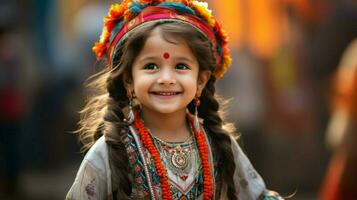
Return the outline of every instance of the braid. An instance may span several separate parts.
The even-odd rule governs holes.
[[[106,137],[106,142],[108,145],[108,150],[110,165],[112,172],[113,194],[114,199],[120,199],[129,200],[131,192],[132,186],[132,177],[130,176],[129,167],[128,163],[129,163],[128,157],[125,146],[123,141],[127,134],[129,130],[128,125],[124,120],[124,114],[122,110],[127,104],[126,91],[122,84],[117,83],[121,79],[111,80],[113,81],[108,80],[108,86],[109,98],[107,103],[108,105],[108,109],[104,118],[105,124],[104,129],[104,133]],[[122,94],[124,95],[117,95]]]
[[[212,143],[214,148],[216,149],[221,161],[220,165],[222,168],[222,187],[227,189],[227,196],[229,200],[236,200],[236,193],[234,185],[233,177],[235,169],[235,165],[234,160],[233,153],[231,149],[231,140],[229,135],[234,134],[223,129],[223,121],[219,113],[219,103],[215,97],[215,79],[213,75],[207,83],[205,88],[202,92],[201,101],[201,105],[199,108],[199,117],[204,118],[204,126],[212,137]]]
[[[80,113],[81,115],[81,119],[79,123],[79,128],[77,131],[79,139],[83,144],[82,151],[84,152],[92,146],[103,134],[108,145],[108,155],[112,173],[113,193],[114,200],[120,197],[120,199],[129,200],[130,198],[132,178],[129,174],[128,158],[123,139],[128,134],[128,124],[123,121],[124,115],[122,109],[128,105],[128,100],[126,96],[126,91],[122,82],[122,75],[120,70],[114,71],[107,68],[90,78],[87,86],[90,92],[89,98],[87,103]]]

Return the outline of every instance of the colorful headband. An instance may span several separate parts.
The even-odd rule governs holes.
[[[107,15],[104,19],[104,25],[102,34],[99,41],[95,43],[93,49],[99,61],[106,54],[109,63],[112,61],[112,57],[119,43],[124,40],[130,31],[140,27],[148,23],[159,21],[176,21],[188,24],[195,28],[208,38],[211,41],[215,58],[217,63],[217,68],[215,74],[216,79],[220,79],[229,67],[231,63],[231,59],[227,43],[228,39],[225,31],[221,28],[220,24],[216,21],[208,7],[207,3],[194,0],[125,0],[120,4],[112,5]]]

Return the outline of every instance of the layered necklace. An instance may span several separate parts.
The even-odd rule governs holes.
[[[135,111],[135,119],[134,123],[140,135],[143,144],[147,149],[150,153],[153,159],[156,170],[161,182],[162,188],[162,196],[164,200],[172,200],[172,192],[169,183],[167,174],[167,170],[161,159],[159,151],[155,146],[150,133],[140,118],[138,113]],[[209,163],[209,151],[205,136],[201,127],[199,130],[193,129],[194,135],[197,145],[201,159],[203,174],[203,194],[204,200],[208,200],[212,199],[213,193],[213,186],[211,174],[211,167]],[[169,169],[174,169],[175,173],[180,176],[186,173],[189,168],[190,147],[189,149],[185,149],[177,148],[163,160],[169,158],[168,167],[172,167]],[[187,114],[187,116],[192,128],[194,125],[194,121],[192,117]],[[160,142],[165,145],[165,142],[161,140]],[[192,141],[189,145],[193,144],[193,138]]]
[[[200,171],[200,165],[201,165],[200,161],[199,152],[196,151],[196,147],[193,135],[190,136],[186,141],[182,142],[167,142],[153,135],[149,129],[149,132],[154,140],[154,144],[160,153],[160,155],[168,170],[174,174],[178,179],[185,182],[189,177],[190,173],[193,177],[197,177]],[[190,126],[190,127],[192,131],[192,127]]]

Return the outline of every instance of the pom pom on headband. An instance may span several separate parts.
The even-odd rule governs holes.
[[[104,27],[99,41],[95,43],[93,50],[95,53],[98,60],[102,59],[106,53],[108,62],[111,62],[113,52],[115,51],[116,47],[129,31],[139,26],[144,23],[157,20],[176,21],[181,21],[191,25],[206,36],[212,43],[214,53],[217,63],[217,68],[215,74],[216,79],[220,79],[229,67],[231,63],[231,59],[228,47],[228,39],[227,35],[218,22],[217,22],[212,14],[212,11],[208,9],[208,4],[205,2],[200,2],[196,0],[125,0],[120,4],[115,4],[111,6],[107,16],[104,17]]]

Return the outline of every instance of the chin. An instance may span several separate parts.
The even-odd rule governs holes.
[[[170,114],[181,111],[182,110],[186,110],[186,106],[185,108],[180,108],[169,106],[165,107],[167,106],[163,107],[159,107],[158,109],[158,107],[151,109],[154,111],[158,113],[165,114]]]
[[[177,109],[158,109],[156,110],[155,111],[162,114],[171,114],[176,112],[180,110]]]

